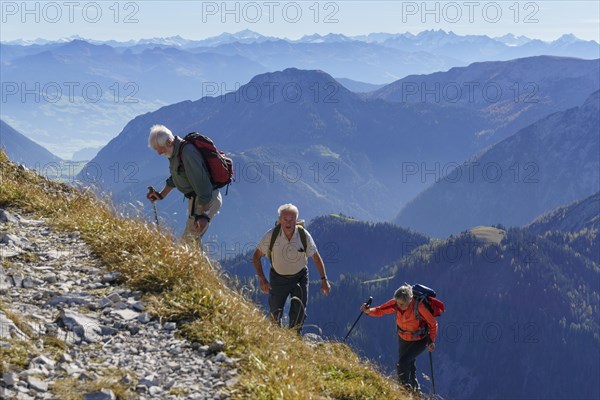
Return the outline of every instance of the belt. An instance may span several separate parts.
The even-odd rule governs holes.
[[[273,268],[269,271],[279,276],[290,279],[302,276],[308,272],[308,268],[304,267],[302,270],[295,274],[290,275],[286,275],[280,274]]]

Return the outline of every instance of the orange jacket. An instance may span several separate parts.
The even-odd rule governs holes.
[[[381,305],[370,309],[369,316],[378,317],[396,312],[396,323],[398,328],[398,334],[404,341],[415,341],[424,338],[424,334],[414,336],[413,333],[428,325],[428,334],[432,342],[434,342],[437,334],[438,325],[436,320],[428,309],[421,303],[418,304],[418,311],[424,321],[418,319],[415,315],[414,310],[414,297],[408,306],[407,310],[403,311],[397,306],[395,298]]]

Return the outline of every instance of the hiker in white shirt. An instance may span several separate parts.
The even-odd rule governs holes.
[[[308,280],[308,269],[307,265],[308,257],[312,257],[320,276],[321,290],[324,295],[328,295],[330,291],[330,285],[327,278],[324,264],[311,235],[303,226],[298,223],[298,208],[292,204],[284,204],[278,208],[278,225],[266,232],[258,244],[253,256],[253,263],[259,279],[261,291],[269,294],[269,301],[270,313],[273,320],[280,324],[283,310],[287,297],[291,296],[289,315],[289,327],[296,329],[300,334],[306,315]],[[264,255],[271,260],[271,267],[268,281],[264,274],[261,259]]]

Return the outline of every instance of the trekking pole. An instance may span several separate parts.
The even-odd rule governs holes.
[[[431,377],[432,387],[434,398],[436,395],[435,389],[434,374],[432,357],[432,352],[429,352],[430,367]]]
[[[152,203],[154,212],[155,222],[157,229],[158,231],[159,229],[159,224],[157,212],[157,208],[155,202],[153,201]],[[154,186],[150,186],[148,187],[149,193],[152,193],[157,191],[152,187]]]
[[[346,341],[346,340],[352,331],[363,314],[363,312],[361,311],[358,317],[343,340],[344,344]],[[365,304],[367,308],[370,307],[371,304],[373,299],[374,298],[370,297],[369,298]]]

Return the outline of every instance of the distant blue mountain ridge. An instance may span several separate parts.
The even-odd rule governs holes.
[[[497,37],[490,37],[486,35],[457,35],[451,31],[447,32],[441,29],[437,30],[425,30],[415,34],[409,32],[401,33],[372,33],[365,35],[347,36],[349,35],[330,33],[325,35],[315,34],[305,35],[298,39],[281,38],[272,36],[266,36],[248,29],[233,33],[225,32],[219,35],[203,39],[185,39],[179,35],[171,37],[159,37],[124,41],[87,39],[77,35],[72,36],[58,40],[47,40],[43,39],[3,41],[2,44],[13,45],[44,45],[68,42],[74,40],[82,40],[97,44],[105,44],[115,47],[127,47],[147,45],[155,45],[186,48],[217,46],[223,44],[236,42],[241,43],[258,43],[266,41],[283,40],[293,43],[329,43],[355,41],[361,41],[371,43],[386,43],[390,45],[397,42],[420,44],[468,42],[472,43],[483,42],[496,42],[512,47],[522,46],[531,42],[548,46],[554,46],[572,43],[598,43],[594,41],[586,41],[578,38],[572,34],[565,34],[553,41],[544,41],[523,36],[516,36],[510,33]]]
[[[291,68],[326,71],[353,91],[362,92],[376,89],[380,86],[416,74],[428,74],[483,61],[512,59],[540,55],[551,55],[589,59],[598,57],[600,48],[597,42],[580,40],[571,35],[565,35],[551,43],[508,34],[499,38],[476,35],[462,36],[440,30],[394,34],[380,33],[351,37],[338,34],[312,35],[293,40],[265,36],[246,30],[234,34],[226,33],[203,40],[189,40],[181,37],[157,38],[123,42],[86,40],[76,37],[59,41],[45,41],[0,43],[0,61],[5,99],[0,117],[13,123],[15,127],[63,158],[71,158],[72,153],[84,147],[105,145],[131,118],[167,104],[233,92],[258,74]]]

